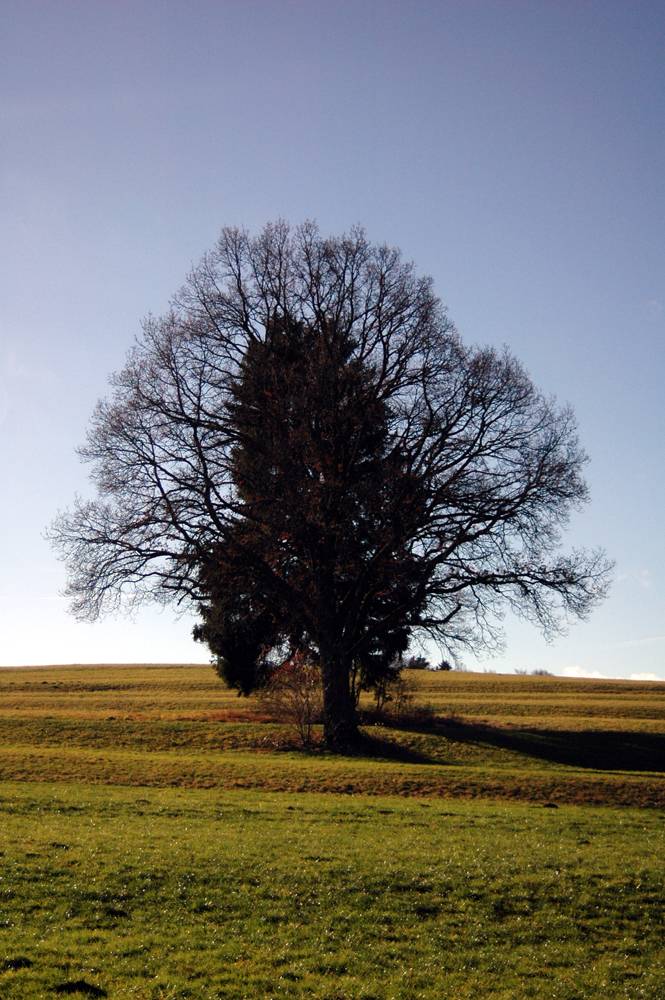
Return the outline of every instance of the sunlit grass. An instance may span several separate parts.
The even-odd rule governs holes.
[[[367,726],[365,744],[352,756],[332,756],[319,746],[305,753],[287,728],[271,719],[258,698],[240,699],[226,688],[210,667],[137,665],[4,670],[0,674],[0,776],[3,780],[74,781],[102,784],[261,789],[279,791],[316,791],[506,799],[544,802],[663,806],[665,802],[665,685],[575,681],[544,677],[524,677],[414,671],[407,674],[413,689],[413,707],[430,705],[431,715],[412,724]]]
[[[132,665],[73,666],[11,669],[0,670],[0,715],[10,716],[17,711],[23,715],[99,719],[110,716],[140,718],[247,718],[257,711],[257,699],[242,699],[224,685],[209,666]]]
[[[1,856],[0,935],[6,970],[0,976],[0,995],[9,998],[48,997],[59,983],[85,981],[114,997],[159,998],[265,997],[368,998],[467,997],[662,997],[665,993],[663,901],[664,815],[659,811],[601,810],[357,797],[179,790],[33,785],[4,785],[0,805]]]
[[[0,718],[18,711],[23,715],[79,718],[130,718],[185,720],[253,720],[264,711],[256,697],[242,698],[225,686],[209,666],[133,665],[74,666],[6,669],[0,670]],[[633,727],[654,732],[665,732],[665,683],[581,680],[561,678],[450,672],[408,671],[404,673],[413,687],[415,705],[430,705],[438,715],[525,725],[545,725],[551,728],[599,728],[606,726],[621,729]],[[371,696],[364,695],[360,705],[370,708]]]
[[[190,1000],[293,997],[326,1000],[414,1000],[418,998],[619,997],[661,1000],[665,994],[664,864],[665,858],[665,685],[572,681],[549,678],[412,672],[414,707],[429,705],[431,713],[389,725],[366,725],[364,744],[352,755],[331,755],[319,744],[305,751],[288,728],[271,719],[258,699],[237,699],[208,667],[120,666],[1,671],[0,687],[0,998],[54,997],[57,987],[98,996]]]

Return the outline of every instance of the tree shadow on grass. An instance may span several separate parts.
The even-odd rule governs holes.
[[[388,761],[418,764],[433,764],[438,763],[432,756],[425,751],[399,742],[387,736],[364,732],[356,745],[348,748],[344,751],[344,756],[376,761]]]
[[[510,729],[489,724],[453,720],[436,726],[394,726],[402,731],[422,735],[447,737],[459,742],[504,749],[552,763],[563,764],[573,767],[612,771],[665,772],[665,735],[640,732],[590,730],[560,730],[528,728]]]
[[[388,736],[380,736],[361,731],[359,739],[354,743],[343,748],[332,749],[325,744],[321,738],[312,740],[310,744],[304,744],[294,736],[287,737],[273,743],[271,748],[276,751],[286,752],[315,757],[327,756],[337,758],[342,757],[360,760],[377,761],[383,760],[403,763],[430,764],[439,763],[428,753],[400,742]]]
[[[403,742],[408,736],[438,738],[440,748],[445,750],[445,740],[479,747],[502,749],[553,764],[561,764],[576,768],[608,771],[665,772],[665,734],[622,731],[582,730],[562,730],[506,727],[457,718],[422,722],[418,720],[399,720],[385,718],[383,726],[368,724],[369,720],[360,720],[364,727],[358,742],[348,747],[331,750],[322,741],[319,733],[309,745],[304,745],[292,734],[271,741],[271,750],[318,757],[330,756],[372,761],[388,761],[424,765],[446,764],[439,753]]]

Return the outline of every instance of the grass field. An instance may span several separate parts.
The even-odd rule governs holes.
[[[27,668],[0,672],[0,998],[76,995],[191,1000],[289,997],[328,1000],[415,1000],[419,998],[665,998],[665,685],[414,671],[414,705],[431,705],[421,724],[367,727],[363,749],[351,756],[332,756],[319,746],[305,752],[256,700],[236,699],[207,667],[134,667]]]
[[[3,844],[0,923],[5,962],[0,995],[13,998],[47,997],[65,983],[85,983],[114,997],[160,998],[263,997],[377,998],[482,997],[663,997],[665,993],[663,898],[664,817],[661,812],[564,807],[555,811],[527,806],[429,802],[413,799],[154,789],[144,792],[123,788],[12,784],[4,786],[0,812]]]
[[[241,699],[225,688],[209,667],[154,667],[79,667],[0,671],[0,780],[71,781],[108,784],[261,789],[268,791],[314,791],[504,799],[530,802],[665,807],[665,684],[568,680],[557,678],[413,671],[414,707],[429,705],[435,716],[424,725],[366,727],[366,743],[356,755],[332,756],[319,747],[305,753],[287,728],[272,722],[257,699]]]

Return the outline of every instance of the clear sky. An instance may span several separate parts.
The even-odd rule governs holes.
[[[549,647],[532,627],[508,620],[506,655],[470,668],[521,669],[626,677],[647,673],[665,679],[664,377],[665,291],[665,6],[661,0],[301,0],[47,0],[0,3],[0,469],[0,664],[207,661],[206,650],[190,640],[192,619],[145,611],[136,619],[80,625],[65,613],[64,573],[41,533],[76,492],[91,493],[75,451],[110,371],[120,368],[144,315],[160,312],[223,225],[243,225],[256,233],[268,219],[316,220],[324,234],[340,234],[359,221],[373,241],[397,245],[434,284],[466,342],[508,344],[543,391],[573,405],[588,453],[592,504],[572,522],[566,545],[602,545],[616,561],[615,583],[606,605]]]

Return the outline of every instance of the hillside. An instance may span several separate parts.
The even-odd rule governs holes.
[[[0,779],[36,781],[80,781],[103,784],[262,789],[276,791],[333,791],[427,796],[506,799],[535,802],[664,806],[665,802],[665,684],[575,680],[545,677],[445,672],[409,671],[412,699],[406,717],[377,724],[368,714],[363,748],[349,756],[332,755],[319,746],[303,750],[288,727],[273,719],[257,698],[243,699],[227,689],[208,666],[107,665],[4,669],[0,674]]]

